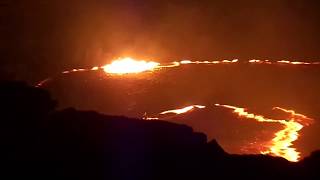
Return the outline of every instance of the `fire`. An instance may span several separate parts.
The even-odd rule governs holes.
[[[176,114],[182,114],[188,112],[189,112],[194,109],[197,108],[201,109],[206,108],[206,106],[198,105],[193,105],[189,106],[179,109],[168,110],[160,113],[160,115],[162,115],[171,113]]]
[[[288,110],[283,108],[276,107],[272,109],[280,110],[284,112],[289,113],[291,117],[287,120],[281,120],[266,118],[261,115],[256,115],[252,113],[248,113],[244,108],[235,107],[235,106],[215,104],[216,106],[228,108],[233,110],[233,112],[237,114],[241,117],[243,117],[256,120],[256,121],[261,122],[279,123],[284,125],[284,129],[281,130],[275,133],[275,137],[272,140],[270,145],[269,150],[260,152],[264,154],[269,154],[282,157],[290,161],[295,162],[299,160],[300,156],[300,152],[297,151],[297,149],[292,147],[294,141],[298,140],[299,135],[299,131],[305,126],[306,126],[313,120],[304,115],[296,113],[292,110]]]
[[[138,73],[147,71],[151,71],[157,68],[160,64],[160,63],[155,62],[151,61],[149,62],[141,60],[142,61],[135,60],[129,57],[121,59],[119,59],[114,61],[110,64],[108,64],[102,67],[102,68],[106,73],[115,74],[119,74]]]

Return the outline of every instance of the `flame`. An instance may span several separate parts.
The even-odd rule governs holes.
[[[168,110],[160,113],[160,115],[169,114],[171,113],[176,114],[182,114],[188,112],[189,112],[194,109],[197,108],[201,109],[206,108],[206,106],[198,105],[193,105],[189,106],[179,109]]]
[[[282,157],[290,161],[295,162],[299,160],[300,156],[300,152],[297,151],[297,149],[292,147],[294,141],[298,140],[299,135],[299,131],[305,126],[309,125],[312,119],[311,119],[304,115],[296,113],[292,110],[288,110],[283,108],[276,107],[272,109],[280,110],[284,112],[289,113],[291,117],[287,120],[281,120],[266,118],[261,115],[256,115],[252,113],[248,113],[245,108],[235,107],[235,106],[215,104],[216,106],[228,108],[233,110],[233,112],[237,114],[241,117],[258,120],[256,121],[261,122],[265,122],[278,123],[283,124],[285,128],[275,133],[275,137],[272,140],[270,145],[269,150],[260,152],[264,154],[269,154]],[[304,122],[309,121],[306,123]]]
[[[141,60],[142,61],[135,60],[129,57],[121,59],[119,59],[114,61],[110,64],[108,64],[102,67],[102,68],[106,73],[115,74],[119,74],[138,73],[147,71],[151,71],[157,68],[160,64],[161,63],[154,62],[152,61],[148,62]]]

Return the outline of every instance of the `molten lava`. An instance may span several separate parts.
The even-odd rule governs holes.
[[[159,113],[162,115],[171,113],[178,114],[182,114],[190,111],[196,108],[202,109],[206,107],[207,106],[197,105],[190,105],[192,106],[188,106],[180,109],[169,110]]]
[[[278,123],[283,124],[285,128],[275,133],[275,137],[272,140],[270,145],[269,150],[260,153],[266,154],[270,154],[275,156],[279,156],[291,161],[295,162],[299,160],[300,156],[300,152],[297,151],[297,149],[292,147],[293,142],[297,140],[299,136],[299,132],[303,127],[308,125],[313,120],[304,115],[295,113],[293,110],[287,110],[282,108],[276,107],[274,109],[283,111],[284,112],[289,113],[291,117],[287,120],[281,120],[266,118],[261,115],[256,115],[248,112],[243,108],[235,107],[235,106],[215,104],[217,106],[232,109],[234,113],[238,114],[240,117],[244,117],[249,119],[253,119],[259,122],[263,122]]]
[[[128,57],[127,58],[121,59],[116,60],[111,63],[104,66],[102,66],[102,68],[106,73],[115,74],[119,74],[138,73],[147,71],[151,71],[157,68],[160,64],[161,63],[154,62],[138,61]]]
[[[210,65],[219,64],[223,65],[240,63],[247,64],[277,65],[320,65],[320,62],[313,62],[295,61],[281,60],[277,61],[261,60],[254,59],[246,61],[239,61],[238,59],[230,60],[199,61],[186,60],[176,61],[161,64],[161,63],[152,61],[136,60],[129,57],[116,59],[109,64],[101,66],[95,66],[91,68],[82,68],[67,70],[60,73],[65,74],[88,71],[96,71],[101,70],[108,74],[122,75],[132,73],[143,73],[143,72],[159,70],[162,68],[176,68],[185,65]],[[300,153],[296,149],[292,147],[292,143],[298,139],[300,130],[305,126],[309,125],[312,120],[304,115],[299,114],[292,110],[288,110],[277,107],[273,108],[273,109],[282,111],[289,114],[291,118],[282,120],[266,118],[264,116],[252,114],[247,112],[246,109],[233,106],[216,104],[216,106],[232,109],[234,113],[238,114],[240,117],[244,117],[249,119],[253,119],[259,122],[279,123],[283,125],[285,128],[275,133],[275,137],[271,141],[268,150],[260,152],[263,153],[283,157],[290,161],[298,161],[300,157]],[[177,115],[189,112],[197,108],[206,108],[206,106],[198,105],[193,105],[179,109],[170,110],[162,112],[158,115],[173,114]],[[49,77],[35,85],[39,88],[54,79],[54,77]],[[160,117],[148,117],[146,114],[142,119],[149,120],[156,120]]]
[[[269,149],[259,153],[266,154],[270,154],[270,155],[282,157],[290,161],[295,162],[299,160],[300,156],[300,152],[297,151],[297,149],[292,147],[294,141],[298,139],[299,135],[299,131],[305,126],[309,125],[313,120],[302,114],[299,114],[292,110],[288,110],[283,108],[278,107],[272,108],[275,110],[279,110],[289,114],[291,118],[281,120],[266,118],[261,115],[256,115],[252,113],[248,113],[245,108],[235,107],[237,106],[215,104],[215,106],[220,107],[228,108],[234,110],[232,111],[242,117],[249,119],[253,119],[259,122],[278,123],[282,124],[284,127],[283,129],[275,133],[275,137],[267,144],[265,148]],[[159,113],[159,115],[170,114],[174,114],[178,115],[187,113],[197,108],[201,109],[206,108],[206,106],[200,105],[193,105],[178,109],[169,110]],[[150,117],[146,116],[142,119],[149,120],[157,120],[161,118],[157,117]]]
[[[276,61],[262,60],[258,60],[254,59],[246,61],[241,61],[241,62],[237,59],[230,60],[198,61],[187,60],[175,61],[167,63],[162,64],[158,62],[141,60],[136,60],[127,56],[126,58],[119,58],[115,60],[108,64],[101,66],[96,66],[89,68],[77,68],[69,70],[62,71],[61,74],[66,74],[78,72],[91,71],[103,70],[107,74],[113,74],[120,75],[134,73],[142,73],[142,72],[158,70],[162,68],[172,68],[179,67],[182,65],[204,65],[225,64],[223,65],[232,64],[242,63],[251,64],[257,64],[274,65],[278,64],[293,65],[320,65],[320,62],[314,62],[292,61],[284,60]],[[36,84],[36,87],[40,87],[52,80],[52,76]]]

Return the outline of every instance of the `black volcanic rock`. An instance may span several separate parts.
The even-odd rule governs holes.
[[[214,138],[212,141],[211,139],[210,143],[209,141],[207,145],[209,149],[210,149],[212,153],[217,155],[222,156],[227,154],[223,149]]]
[[[139,119],[131,119],[123,117],[109,116],[99,114],[92,112],[82,112],[71,109],[67,109],[52,115],[48,125],[50,140],[48,149],[54,156],[53,160],[58,164],[57,159],[64,164],[69,164],[67,172],[73,177],[79,175],[79,169],[83,172],[89,169],[93,171],[88,174],[99,174],[102,176],[112,176],[122,179],[131,179],[135,177],[139,179],[162,177],[167,179],[169,174],[162,172],[178,173],[178,169],[190,169],[189,161],[202,147],[206,146],[206,135],[193,132],[191,128],[184,125],[179,125],[162,121],[146,121]],[[96,171],[102,167],[107,167],[102,171]],[[84,157],[88,162],[85,163],[81,162]],[[97,165],[99,166],[91,168]]]
[[[116,116],[109,116],[90,111],[78,111],[71,108],[58,111],[54,110],[54,102],[44,90],[31,87],[24,84],[6,83],[0,85],[1,99],[0,103],[3,116],[0,127],[1,139],[1,179],[119,179],[123,180],[142,179],[247,179],[319,179],[318,169],[320,161],[319,151],[315,152],[310,156],[297,163],[291,163],[282,158],[260,155],[231,155],[225,152],[215,140],[207,143],[207,139],[204,134],[195,132],[190,127],[162,121],[149,121]]]

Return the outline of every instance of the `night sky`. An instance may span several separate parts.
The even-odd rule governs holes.
[[[193,0],[86,0],[55,0],[40,1],[36,0],[1,0],[0,5],[0,27],[1,31],[0,52],[1,56],[0,67],[0,80],[22,80],[32,84],[62,71],[74,68],[91,67],[108,63],[113,59],[122,56],[129,56],[142,59],[150,59],[160,62],[169,62],[182,59],[203,60],[217,60],[237,58],[241,61],[256,59],[311,61],[320,61],[320,14],[318,1],[278,0],[261,1],[253,0],[234,1],[218,0],[197,1]],[[250,108],[255,112],[267,113],[274,106],[281,106],[294,109],[315,119],[320,119],[319,109],[320,100],[317,94],[320,90],[319,81],[320,67],[293,67],[277,66],[271,67],[238,65],[233,67],[213,67],[186,68],[155,73],[153,77],[145,79],[117,80],[105,78],[101,73],[87,73],[60,77],[47,87],[60,102],[61,107],[73,106],[82,109],[93,109],[104,113],[134,116],[147,111],[151,113],[176,107],[199,103],[226,103]],[[220,128],[221,124],[211,124],[235,118],[220,112],[212,122],[207,115],[195,115],[195,120],[204,119],[208,121],[200,122],[185,119],[180,121],[192,126],[197,130],[206,132],[210,138],[220,137],[224,148],[233,152],[237,144],[229,147],[226,142],[240,134],[234,134],[225,139],[230,134],[224,136],[215,132],[228,132],[228,128],[244,126],[244,124],[229,124]],[[297,142],[302,154],[306,155],[320,146],[317,139],[320,129],[316,122],[312,129],[305,130],[303,139]],[[257,137],[261,131],[254,124],[247,128],[241,127],[242,137]]]
[[[1,78],[24,80],[32,83],[65,69],[105,64],[115,57],[126,56],[155,59],[159,61],[169,61],[175,59],[194,59],[198,60],[232,58],[238,58],[244,60],[253,58],[262,59],[279,59],[316,60],[320,59],[319,32],[320,11],[318,11],[318,1],[278,0],[259,1],[253,0],[236,1],[216,0],[201,1],[187,0],[160,0],[156,1],[136,0],[72,0],[68,1],[58,0],[39,1],[33,0],[2,0],[0,4],[1,30]]]

